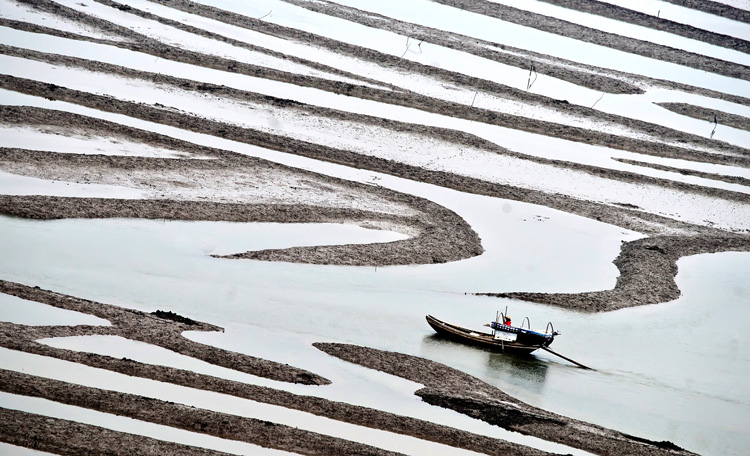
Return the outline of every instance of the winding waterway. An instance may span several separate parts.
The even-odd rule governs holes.
[[[191,339],[287,363],[332,376],[326,356],[310,346],[315,341],[347,342],[418,355],[464,370],[534,405],[650,439],[667,440],[702,454],[742,454],[750,442],[742,424],[750,421],[750,395],[744,386],[750,370],[749,345],[744,333],[750,322],[749,254],[725,253],[680,259],[677,280],[684,295],[675,302],[596,315],[586,315],[528,303],[472,296],[467,291],[577,291],[611,287],[618,272],[611,263],[622,240],[636,238],[637,234],[545,208],[438,190],[437,200],[463,199],[462,213],[482,237],[487,253],[474,259],[440,265],[374,268],[339,267],[215,259],[208,254],[292,245],[340,242],[344,235],[349,242],[387,242],[401,235],[333,224],[295,225],[168,222],[136,220],[68,220],[44,222],[0,217],[0,273],[5,279],[141,310],[168,310],[225,327],[225,333],[188,333]],[[423,318],[428,313],[458,324],[479,329],[506,305],[516,322],[528,315],[534,328],[542,328],[551,320],[562,334],[555,341],[554,349],[598,369],[585,372],[545,353],[526,360],[467,347],[435,337]],[[413,406],[391,400],[388,409]],[[368,398],[351,396],[350,402],[366,403]]]

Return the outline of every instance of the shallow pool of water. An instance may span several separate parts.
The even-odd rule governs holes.
[[[69,310],[61,309],[34,301],[27,300],[3,293],[0,293],[0,321],[24,325],[44,326],[65,325],[89,325],[110,326],[110,321],[83,313]]]

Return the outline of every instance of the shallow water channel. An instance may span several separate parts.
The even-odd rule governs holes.
[[[622,241],[636,238],[637,234],[544,208],[468,195],[462,214],[481,235],[487,253],[474,259],[440,265],[368,268],[322,266],[215,259],[207,255],[264,248],[344,242],[388,242],[401,236],[336,224],[295,225],[168,222],[137,220],[87,220],[33,221],[0,217],[0,278],[145,311],[167,310],[224,327],[225,333],[187,333],[195,340],[298,366],[331,378],[338,387],[332,398],[418,416],[419,399],[403,392],[403,382],[331,358],[310,346],[315,341],[347,342],[422,356],[468,372],[531,404],[642,437],[669,441],[703,454],[743,454],[750,444],[743,425],[750,421],[750,395],[744,385],[750,370],[749,344],[743,333],[750,323],[749,254],[729,253],[682,258],[677,279],[684,295],[676,302],[597,315],[585,315],[543,306],[464,294],[476,291],[576,291],[611,287],[618,272],[611,263]],[[423,318],[427,313],[461,325],[479,329],[507,305],[516,323],[528,315],[534,328],[542,329],[551,320],[562,334],[551,347],[598,370],[584,371],[544,353],[525,360],[459,345],[435,337]],[[368,393],[357,387],[364,381],[372,386]]]

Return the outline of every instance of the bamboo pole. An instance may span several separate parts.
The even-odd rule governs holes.
[[[578,362],[571,359],[567,357],[555,352],[547,347],[541,346],[540,347],[540,348],[546,351],[564,359],[582,368],[589,370],[595,370]]]

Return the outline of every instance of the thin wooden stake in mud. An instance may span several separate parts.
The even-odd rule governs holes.
[[[564,359],[582,368],[589,370],[596,370],[573,360],[560,354],[555,352],[547,347],[541,346],[540,348],[546,351]]]
[[[532,63],[530,70],[529,77],[527,83],[527,91],[529,90],[536,80],[538,76],[534,65]],[[534,74],[534,78],[532,82],[531,78],[532,72]]]
[[[406,47],[404,53],[402,54],[400,58],[403,58],[409,50],[411,36],[407,36]],[[422,52],[421,45],[423,41],[424,40],[420,40],[418,44],[419,52],[420,55]]]
[[[710,135],[710,139],[712,139],[715,133],[717,125],[717,118],[715,114],[714,115],[714,127]]]
[[[597,98],[597,101],[593,104],[591,108],[594,108],[597,103],[603,98],[604,94],[604,92],[602,92],[602,94],[598,100]]]

